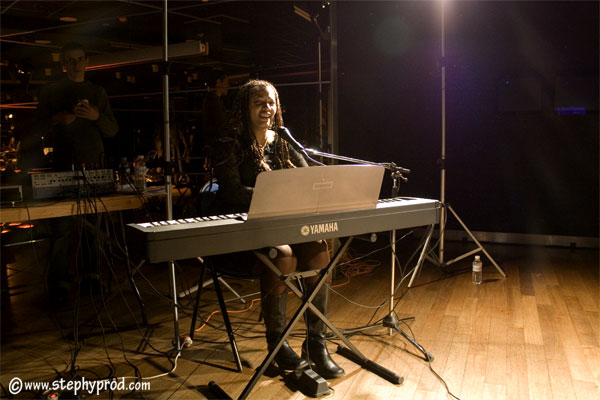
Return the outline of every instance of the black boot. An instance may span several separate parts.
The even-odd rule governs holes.
[[[331,379],[343,376],[345,372],[331,357],[328,351],[326,341],[326,334],[327,328],[324,322],[320,319],[309,309],[305,314],[308,334],[307,340],[303,343],[302,350],[302,358],[307,360],[318,374],[325,379]],[[325,284],[313,299],[312,304],[323,314],[327,317],[329,292],[328,288]],[[311,285],[307,285],[307,294],[312,291]]]
[[[280,295],[275,295],[269,294],[261,298],[261,304],[262,312],[266,328],[266,338],[269,352],[277,345],[286,325],[286,315],[287,293]],[[308,366],[307,362],[298,356],[296,352],[292,349],[287,341],[284,341],[275,357],[275,361],[280,369],[291,370],[303,369]]]

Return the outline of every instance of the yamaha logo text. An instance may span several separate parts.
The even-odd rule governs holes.
[[[310,225],[305,225],[301,227],[301,234],[304,236],[320,234],[324,233],[337,232],[339,231],[338,224],[337,222],[329,222],[327,223],[316,224]]]

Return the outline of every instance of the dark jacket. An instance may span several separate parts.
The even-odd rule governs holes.
[[[258,165],[257,156],[252,153],[249,144],[242,144],[237,139],[229,137],[222,137],[213,143],[213,163],[215,175],[219,187],[214,203],[213,211],[217,213],[232,213],[248,211],[256,179],[259,173],[263,171]],[[272,143],[264,148],[265,159],[271,170],[286,168],[290,166],[280,162],[277,156],[282,150],[282,144],[284,140],[277,135]],[[308,165],[304,157],[288,145],[290,160],[295,167],[307,167]]]

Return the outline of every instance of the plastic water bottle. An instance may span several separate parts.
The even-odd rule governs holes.
[[[473,262],[472,267],[472,283],[478,285],[482,284],[482,262],[479,255],[476,255]]]
[[[145,190],[146,186],[146,175],[147,169],[145,164],[144,155],[139,155],[134,162],[134,185],[136,189],[141,192]]]

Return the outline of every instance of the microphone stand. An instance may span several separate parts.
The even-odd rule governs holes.
[[[391,171],[391,176],[394,181],[393,191],[392,195],[395,197],[398,191],[398,179],[402,179],[405,183],[409,180],[402,174],[409,174],[411,170],[398,166],[392,162],[380,163],[354,158],[332,154],[309,148],[305,148],[302,152],[309,160],[320,165],[325,165],[313,159],[306,153],[314,155],[337,160],[345,161],[357,164],[363,164],[381,166]]]
[[[408,341],[420,351],[423,353],[425,361],[433,361],[434,357],[411,337],[398,327],[398,320],[394,313],[395,270],[396,242],[396,230],[391,230],[391,248],[392,252],[391,261],[391,268],[389,313],[382,321],[381,325],[385,327],[389,328],[389,335],[392,335],[393,330],[397,331]],[[400,179],[406,183],[408,179],[402,174],[408,174],[411,170],[397,166],[394,162],[378,163],[349,157],[332,154],[313,149],[303,149],[302,153],[311,161],[323,165],[325,165],[311,158],[307,153],[331,159],[340,160],[357,164],[363,164],[381,166],[390,170],[393,181],[392,192],[392,199],[398,196]],[[343,332],[353,333],[373,328],[379,326],[379,323],[344,331]]]

